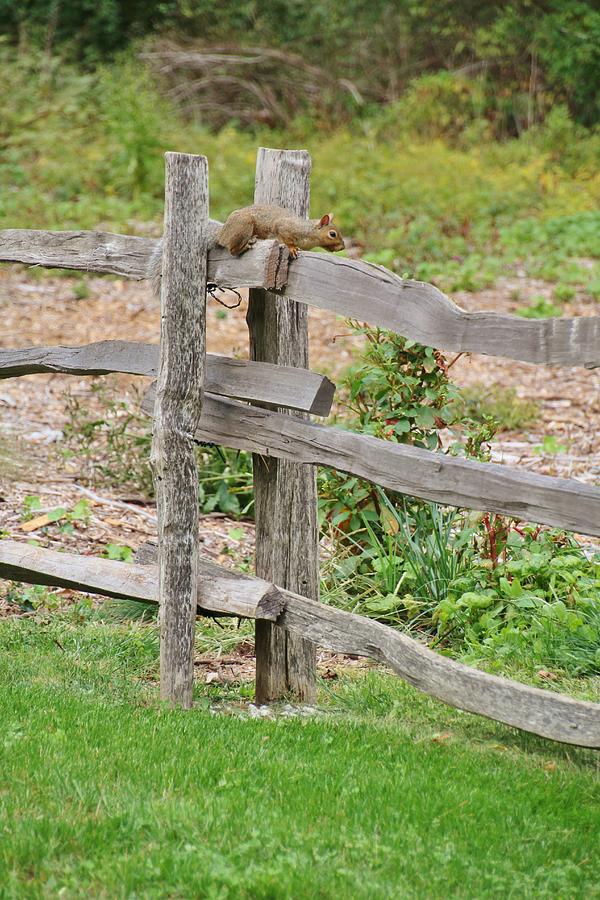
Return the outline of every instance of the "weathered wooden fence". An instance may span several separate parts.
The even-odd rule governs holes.
[[[385,625],[319,604],[315,466],[335,467],[400,492],[445,504],[497,512],[590,535],[600,535],[600,488],[502,466],[463,460],[313,423],[307,414],[328,415],[335,388],[327,379],[308,371],[307,304],[395,331],[417,341],[451,351],[471,351],[542,364],[594,367],[600,365],[600,318],[529,320],[502,314],[464,312],[431,285],[400,278],[381,267],[322,254],[303,253],[294,261],[276,241],[262,241],[238,259],[213,244],[217,223],[209,221],[207,168],[205,158],[168,153],[163,247],[160,346],[111,340],[82,347],[0,349],[0,379],[43,371],[92,375],[119,372],[159,377],[142,404],[156,418],[152,453],[158,501],[158,550],[148,551],[133,565],[60,553],[10,541],[0,541],[0,575],[21,581],[71,587],[108,596],[160,601],[162,697],[186,706],[191,705],[194,618],[197,612],[250,617],[257,621],[257,701],[272,699],[291,691],[303,700],[314,697],[314,646],[380,659],[416,687],[453,705],[559,741],[600,748],[600,707],[484,673],[441,656]],[[197,556],[197,483],[192,442],[199,439],[255,453],[258,578],[233,573]],[[149,260],[158,247],[155,240],[101,232],[0,231],[0,261],[147,277]],[[249,314],[251,361],[204,355],[206,281],[225,287],[251,287]],[[260,150],[255,200],[286,205],[304,216],[308,210],[310,158],[305,152]]]

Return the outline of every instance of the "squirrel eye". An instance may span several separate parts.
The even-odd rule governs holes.
[[[330,232],[329,230],[329,237],[334,238],[338,237],[337,236],[337,232],[335,230],[331,230]]]

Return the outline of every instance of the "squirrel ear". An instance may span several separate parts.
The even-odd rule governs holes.
[[[332,217],[332,214],[327,214],[323,215],[319,222],[319,226],[321,227],[325,227],[329,225],[331,221]]]

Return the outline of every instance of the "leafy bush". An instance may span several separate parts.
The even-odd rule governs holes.
[[[464,454],[477,458],[487,458],[487,443],[493,435],[494,429],[490,419],[475,421],[467,414],[459,389],[451,382],[445,357],[439,352],[387,331],[362,327],[357,323],[348,323],[354,332],[366,336],[366,346],[359,364],[353,367],[338,386],[344,407],[343,425],[355,431],[391,441],[433,450],[442,447],[440,431],[447,429],[449,451],[455,454]],[[334,471],[319,470],[319,479],[321,520],[329,522],[337,531],[353,532],[361,528],[364,517],[378,522],[380,505],[376,488],[369,482]]]
[[[323,593],[331,602],[397,626],[421,632],[442,651],[477,662],[484,660],[499,667],[513,664],[528,670],[554,668],[573,675],[600,674],[600,553],[589,558],[573,539],[561,532],[523,526],[502,517],[445,510],[434,504],[400,504],[380,492],[382,514],[378,528],[365,519],[366,538],[346,540],[344,549],[328,561]]]
[[[473,419],[484,423],[490,419],[496,423],[497,431],[510,431],[526,427],[534,423],[539,416],[539,406],[535,401],[519,398],[515,388],[507,388],[500,384],[478,384],[461,389],[461,395],[466,404],[466,410]]]
[[[556,104],[565,103],[577,121],[592,126],[600,116],[596,86],[600,77],[600,14],[593,0],[549,0],[545,3],[483,4],[466,0],[450,3],[377,0],[349,0],[342,6],[334,0],[300,0],[267,4],[237,0],[219,4],[205,0],[154,0],[117,3],[113,0],[57,2],[0,0],[0,33],[22,49],[33,46],[44,49],[48,57],[58,47],[61,56],[83,61],[88,67],[111,57],[139,37],[160,31],[180,39],[186,52],[201,40],[203,49],[236,52],[251,48],[259,71],[265,55],[276,50],[282,57],[277,79],[247,79],[247,94],[258,97],[255,121],[260,124],[270,107],[270,96],[291,83],[297,96],[286,112],[303,104],[307,115],[325,127],[335,118],[346,120],[358,111],[368,116],[376,104],[396,102],[405,92],[412,95],[406,112],[416,113],[418,125],[426,123],[418,108],[440,119],[442,133],[469,126],[476,113],[478,126],[499,136],[519,134],[537,124]],[[294,86],[286,60],[293,55],[308,69],[319,68],[323,74],[307,96],[301,83]],[[198,105],[200,114],[211,119],[211,76],[205,76],[207,93]],[[217,78],[227,88],[217,64]],[[179,90],[189,104],[189,92]]]
[[[528,667],[554,667],[574,675],[600,674],[600,553],[588,559],[576,542],[561,533],[528,528],[520,531],[514,529],[508,534],[503,558],[490,568],[482,559],[473,556],[469,569],[450,585],[446,599],[438,606],[432,617],[441,635],[446,635],[450,644],[461,648],[471,659],[486,659],[501,665],[511,662]]]
[[[573,675],[600,673],[600,553],[589,560],[576,542],[564,533],[525,526],[498,515],[466,513],[394,495],[356,477],[324,471],[319,474],[321,519],[329,525],[333,546],[323,576],[323,594],[330,602],[400,627],[420,630],[445,652],[531,667],[557,667]],[[515,427],[536,418],[536,404],[518,404],[516,394],[497,389],[487,398],[479,392],[466,398],[449,382],[448,369],[441,355],[390,333],[360,329],[368,338],[362,362],[346,377],[343,390],[351,428],[386,439],[439,450],[443,435],[460,424],[464,433],[447,446],[449,450],[485,459],[485,441],[493,436],[495,425],[489,411],[500,413],[505,423]]]
[[[482,81],[445,71],[420,77],[411,81],[402,97],[385,108],[377,122],[377,135],[385,139],[392,135],[397,139],[408,136],[412,140],[416,139],[428,142],[441,138],[453,144],[469,143],[488,139],[492,136],[491,123],[484,118],[486,103],[485,91]]]

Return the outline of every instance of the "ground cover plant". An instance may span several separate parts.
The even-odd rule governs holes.
[[[229,688],[228,701],[209,709],[224,690],[207,684],[196,689],[197,707],[191,713],[168,709],[157,703],[156,670],[157,632],[153,625],[120,627],[89,620],[84,624],[29,618],[0,622],[0,732],[4,758],[0,776],[0,879],[3,897],[100,896],[315,897],[466,896],[491,897],[516,893],[523,897],[598,896],[594,861],[598,837],[597,804],[600,799],[595,754],[563,748],[448,708],[430,700],[391,676],[374,671],[323,683],[319,717],[258,719],[247,716],[242,685]]]
[[[524,678],[534,678],[539,670],[550,669],[574,675],[600,674],[600,554],[586,552],[569,534],[522,523],[496,515],[449,509],[395,495],[359,478],[325,470],[320,472],[320,512],[334,549],[327,559],[322,589],[329,601],[425,637],[435,649],[500,671],[507,666],[519,667]],[[506,427],[529,422],[536,412],[535,404],[517,403],[515,396],[495,390],[496,406],[478,392],[478,402],[451,383],[451,367],[442,354],[391,333],[355,327],[367,336],[366,350],[344,380],[342,424],[382,439],[487,460],[489,444],[500,424],[491,413],[499,411]],[[549,434],[543,441],[548,452],[559,449],[555,438]]]
[[[80,478],[88,484],[100,486],[117,486],[132,490],[145,499],[154,497],[154,488],[149,460],[152,436],[150,419],[139,409],[140,393],[134,389],[125,392],[109,381],[103,380],[91,385],[92,399],[87,401],[68,391],[63,395],[67,417],[63,432],[64,440],[61,444],[61,453],[66,459],[76,457],[79,465]],[[252,465],[251,454],[202,443],[197,449],[199,469],[198,499],[200,511],[207,514],[216,511],[235,517],[253,516]]]

